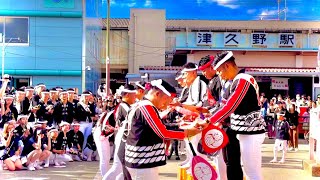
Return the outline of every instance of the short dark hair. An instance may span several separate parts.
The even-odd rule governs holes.
[[[210,55],[209,55],[202,57],[199,62],[198,65],[199,67],[204,65],[210,62]]]
[[[196,68],[196,67],[195,63],[189,62],[187,63],[183,66],[183,68],[190,69]]]

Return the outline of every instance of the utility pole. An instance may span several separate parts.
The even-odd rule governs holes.
[[[109,95],[110,89],[110,45],[109,47],[110,43],[110,0],[107,0],[107,19],[106,36],[106,77],[105,82],[106,80],[105,91],[107,96]]]

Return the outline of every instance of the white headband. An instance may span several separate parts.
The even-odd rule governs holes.
[[[157,79],[159,80],[154,80],[150,82],[152,86],[159,88],[162,92],[169,96],[171,96],[171,93],[170,93],[166,90],[164,86],[162,86],[162,79]]]
[[[175,80],[179,80],[179,79],[183,78],[183,74],[181,74],[175,78]]]
[[[144,88],[138,81],[136,82],[135,83],[135,84],[144,90],[145,90],[145,86]]]
[[[136,93],[136,90],[133,90],[125,89],[124,86],[120,86],[119,88],[119,92],[121,93],[125,92],[123,93]]]
[[[189,68],[185,68],[180,72],[184,73],[182,72],[187,72],[194,71],[198,69],[198,67],[199,66],[195,65],[195,68],[187,69]]]
[[[216,70],[224,63],[228,60],[233,56],[233,52],[232,51],[228,51],[228,54],[214,66],[214,70]]]

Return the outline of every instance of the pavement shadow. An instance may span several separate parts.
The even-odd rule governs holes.
[[[282,163],[270,163],[270,159],[271,160],[273,159],[269,157],[263,157],[262,160],[262,167],[270,168],[274,168],[276,169],[280,168],[287,169],[292,169],[301,170],[303,169],[302,165],[302,161],[301,159],[287,158],[286,159],[285,163],[281,164]]]

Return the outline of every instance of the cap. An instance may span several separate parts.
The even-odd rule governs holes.
[[[320,94],[319,95],[318,93],[317,98],[320,98]]]
[[[214,70],[217,70],[221,65],[227,61],[232,59],[234,60],[233,56],[233,52],[231,51],[224,51],[220,53],[215,56],[214,61]]]
[[[150,82],[150,83],[152,87],[156,87],[162,91],[164,93],[169,96],[174,97],[176,96],[176,89],[170,84],[164,80],[160,79],[156,80],[154,80]]]

